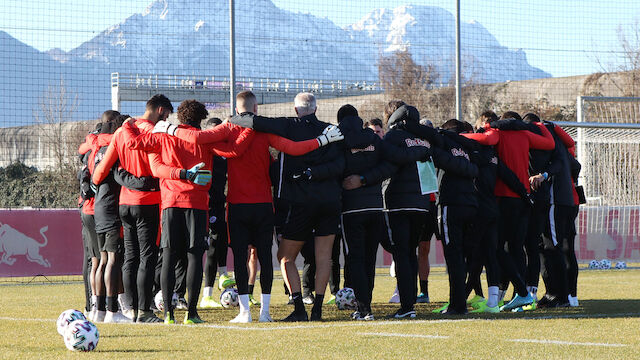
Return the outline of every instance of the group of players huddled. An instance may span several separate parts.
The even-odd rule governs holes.
[[[337,126],[317,119],[315,95],[299,92],[294,101],[296,117],[269,118],[258,115],[256,95],[245,90],[236,96],[236,115],[225,121],[210,119],[214,126],[201,131],[202,122],[209,116],[204,104],[192,99],[182,102],[177,110],[178,126],[166,121],[174,106],[163,94],[149,98],[143,117],[135,119],[110,110],[104,113],[101,122],[78,149],[84,166],[79,173],[85,258],[86,311],[94,322],[175,322],[173,295],[179,293],[178,305],[187,309],[184,324],[203,323],[197,311],[204,271],[205,285],[200,307],[218,306],[211,296],[217,270],[221,289],[233,283],[226,272],[227,245],[233,251],[235,283],[239,294],[239,313],[231,322],[252,322],[249,304],[260,305],[260,322],[271,322],[270,299],[273,277],[272,250],[274,239],[278,245],[277,256],[294,311],[281,321],[321,321],[325,290],[331,277],[331,293],[339,290],[339,242],[343,245],[345,260],[345,285],[354,289],[358,309],[350,315],[354,320],[374,320],[371,305],[378,245],[392,254],[397,287],[393,299],[401,305],[391,318],[415,318],[415,302],[428,302],[429,242],[434,234],[443,244],[450,286],[449,303],[436,311],[452,315],[476,312],[522,311],[539,307],[578,306],[576,283],[578,271],[574,249],[575,223],[580,200],[576,186],[580,166],[574,155],[574,141],[561,128],[532,114],[484,112],[473,125],[452,118],[437,129],[412,106],[396,99],[384,105],[384,121],[373,119],[364,123],[353,106],[344,104],[337,113]],[[252,297],[257,257],[260,267],[261,301]],[[164,321],[155,315],[153,297],[159,290],[163,296]],[[302,283],[294,260],[301,252],[305,259],[305,279]],[[489,295],[485,297],[479,280],[485,268]],[[537,292],[540,273],[547,293],[538,301]],[[511,301],[503,300],[510,282],[515,290]],[[303,303],[314,304],[309,317]]]

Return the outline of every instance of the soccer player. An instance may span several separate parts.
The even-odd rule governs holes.
[[[131,298],[134,311],[131,315],[132,319],[138,322],[162,322],[153,313],[150,308],[153,301],[153,282],[158,249],[156,243],[158,235],[160,211],[160,191],[148,191],[144,192],[131,189],[125,187],[121,192],[119,200],[120,206],[119,212],[123,222],[125,250],[123,268],[123,280],[125,291]],[[107,176],[108,170],[118,161],[125,170],[137,177],[152,176],[152,166],[158,168],[163,166],[157,155],[130,149],[126,146],[128,139],[122,131],[117,131],[105,154],[104,164],[97,168],[93,176],[94,183],[98,184]],[[145,112],[141,118],[135,120],[136,133],[150,133],[155,123],[168,117],[173,110],[171,102],[163,95],[158,94],[151,97],[146,104]]]
[[[416,285],[418,268],[416,252],[419,237],[425,222],[425,215],[429,207],[429,197],[419,175],[419,170],[430,158],[432,145],[406,129],[409,123],[418,125],[420,117],[418,110],[397,99],[388,103],[385,107],[384,113],[388,129],[383,141],[398,147],[415,147],[423,150],[422,154],[418,153],[412,158],[407,158],[405,163],[393,174],[384,194],[388,216],[391,243],[401,307],[391,317],[396,318],[415,318],[416,314],[414,307],[416,301],[417,289]]]
[[[295,310],[283,321],[306,321],[308,316],[304,308],[300,286],[300,278],[294,261],[307,240],[313,237],[315,242],[315,254],[316,268],[315,289],[316,293],[311,314],[311,320],[322,320],[322,306],[331,268],[331,256],[335,234],[337,233],[341,204],[340,178],[344,167],[344,159],[340,145],[332,144],[301,156],[290,156],[280,153],[280,182],[277,197],[281,197],[289,202],[289,214],[283,227],[283,237],[278,251],[281,267],[285,272],[285,279],[292,294]],[[306,140],[329,135],[333,128],[327,123],[318,120],[316,116],[316,100],[312,93],[298,93],[294,100],[295,108],[298,118],[267,118],[249,114],[241,114],[234,117],[231,121],[245,127],[252,127],[256,130],[272,133],[294,140]]]
[[[371,129],[374,133],[382,139],[384,138],[385,132],[384,126],[382,120],[378,118],[374,118],[364,123],[364,127]]]
[[[269,311],[273,270],[271,249],[273,240],[274,217],[269,168],[271,161],[269,150],[270,146],[287,154],[299,156],[335,141],[341,140],[342,136],[336,127],[326,135],[321,134],[317,138],[297,143],[272,134],[256,133],[246,151],[228,158],[228,172],[229,180],[227,217],[230,243],[234,254],[235,276],[239,294],[240,312],[231,322],[242,323],[251,322],[251,314],[249,310],[249,294],[247,264],[247,256],[249,243],[256,248],[261,270],[260,278],[262,291],[260,321],[265,322],[272,321]],[[233,134],[239,134],[244,128],[231,124],[227,124],[210,130],[199,132],[179,129],[174,133],[178,138],[198,144],[205,144],[218,138],[220,132],[227,128]],[[257,99],[251,91],[242,91],[236,97],[236,110],[238,114],[251,116],[257,114]]]
[[[96,185],[94,211],[95,229],[100,250],[100,263],[96,272],[97,311],[92,320],[99,322],[117,323],[126,322],[132,322],[119,311],[117,298],[119,287],[121,266],[119,253],[121,252],[122,242],[120,235],[121,222],[118,212],[118,199],[120,192],[120,186],[115,180],[111,167],[102,167],[106,174],[103,180]],[[93,154],[89,162],[89,169],[95,174],[101,171],[96,168],[103,161],[113,134],[122,123],[124,119],[120,117],[111,122],[103,123],[101,130],[101,134],[97,137]]]

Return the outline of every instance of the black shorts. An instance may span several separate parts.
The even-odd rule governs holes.
[[[305,241],[318,236],[325,236],[337,234],[339,227],[341,208],[341,202],[333,202],[329,203],[307,204],[290,204],[282,230],[282,235],[284,239],[299,241]]]
[[[87,250],[87,254],[89,257],[100,258],[100,247],[99,247],[97,235],[95,231],[95,223],[94,216],[90,214],[86,214],[81,211],[82,229],[82,234],[84,242],[84,245]]]
[[[434,202],[430,202],[429,212],[425,214],[426,218],[425,225],[420,235],[419,240],[420,242],[425,241],[430,241],[434,234],[438,239],[438,226],[437,213],[437,209]]]
[[[208,234],[207,230],[208,218],[206,210],[183,208],[167,208],[162,210],[162,218],[161,243],[160,248],[167,248],[184,249],[201,248],[206,249],[208,246]]]
[[[120,229],[114,229],[103,233],[98,233],[97,236],[98,245],[101,252],[110,252],[117,253],[123,251],[123,241],[120,236]]]
[[[258,242],[263,241],[269,243],[269,250],[271,245],[273,237],[274,221],[273,205],[270,203],[255,203],[251,204],[229,204],[228,209],[228,213],[229,241],[232,248],[236,242],[245,247],[249,245],[259,248],[261,244]]]

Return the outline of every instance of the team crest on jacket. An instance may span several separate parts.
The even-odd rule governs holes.
[[[452,148],[451,151],[453,155],[459,157],[463,157],[469,160],[469,155],[462,149],[456,148]]]
[[[490,161],[491,163],[496,165],[498,164],[498,160],[497,157],[493,156],[495,157],[492,157]]]
[[[364,148],[352,149],[351,148],[351,153],[354,154],[360,152],[374,152],[375,150],[375,146],[372,144]]]
[[[405,141],[408,147],[419,146],[421,146],[429,148],[431,147],[429,142],[425,140],[418,138],[413,138],[415,139],[406,138]]]

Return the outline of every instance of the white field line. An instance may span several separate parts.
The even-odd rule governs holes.
[[[373,332],[375,333],[358,333],[358,335],[367,336],[393,337],[400,337],[415,338],[438,339],[447,339],[450,337],[448,336],[432,335],[414,334],[410,334],[388,333],[377,333]]]
[[[527,343],[549,344],[558,345],[566,345],[587,346],[591,346],[612,347],[624,347],[629,345],[624,344],[608,343],[579,342],[562,341],[554,340],[532,339],[509,339],[508,341],[514,342]]]
[[[640,316],[639,312],[631,312],[629,313],[589,314],[577,314],[555,315],[503,318],[474,318],[452,319],[418,320],[395,320],[373,321],[348,321],[332,323],[318,323],[314,324],[308,323],[295,323],[290,325],[279,322],[272,324],[265,324],[259,327],[253,326],[258,324],[256,321],[251,324],[241,325],[204,324],[192,325],[178,325],[184,327],[205,328],[222,329],[244,331],[267,331],[280,330],[303,329],[329,328],[346,327],[379,326],[402,325],[447,323],[466,322],[489,321],[522,320],[546,320],[561,319],[584,318],[610,318],[621,317]],[[0,321],[24,321],[47,322],[55,322],[57,319],[26,318],[8,317],[0,317]],[[162,323],[150,324],[145,324],[117,324],[120,325],[153,326],[166,326]],[[176,326],[174,325],[165,325],[168,326]]]

